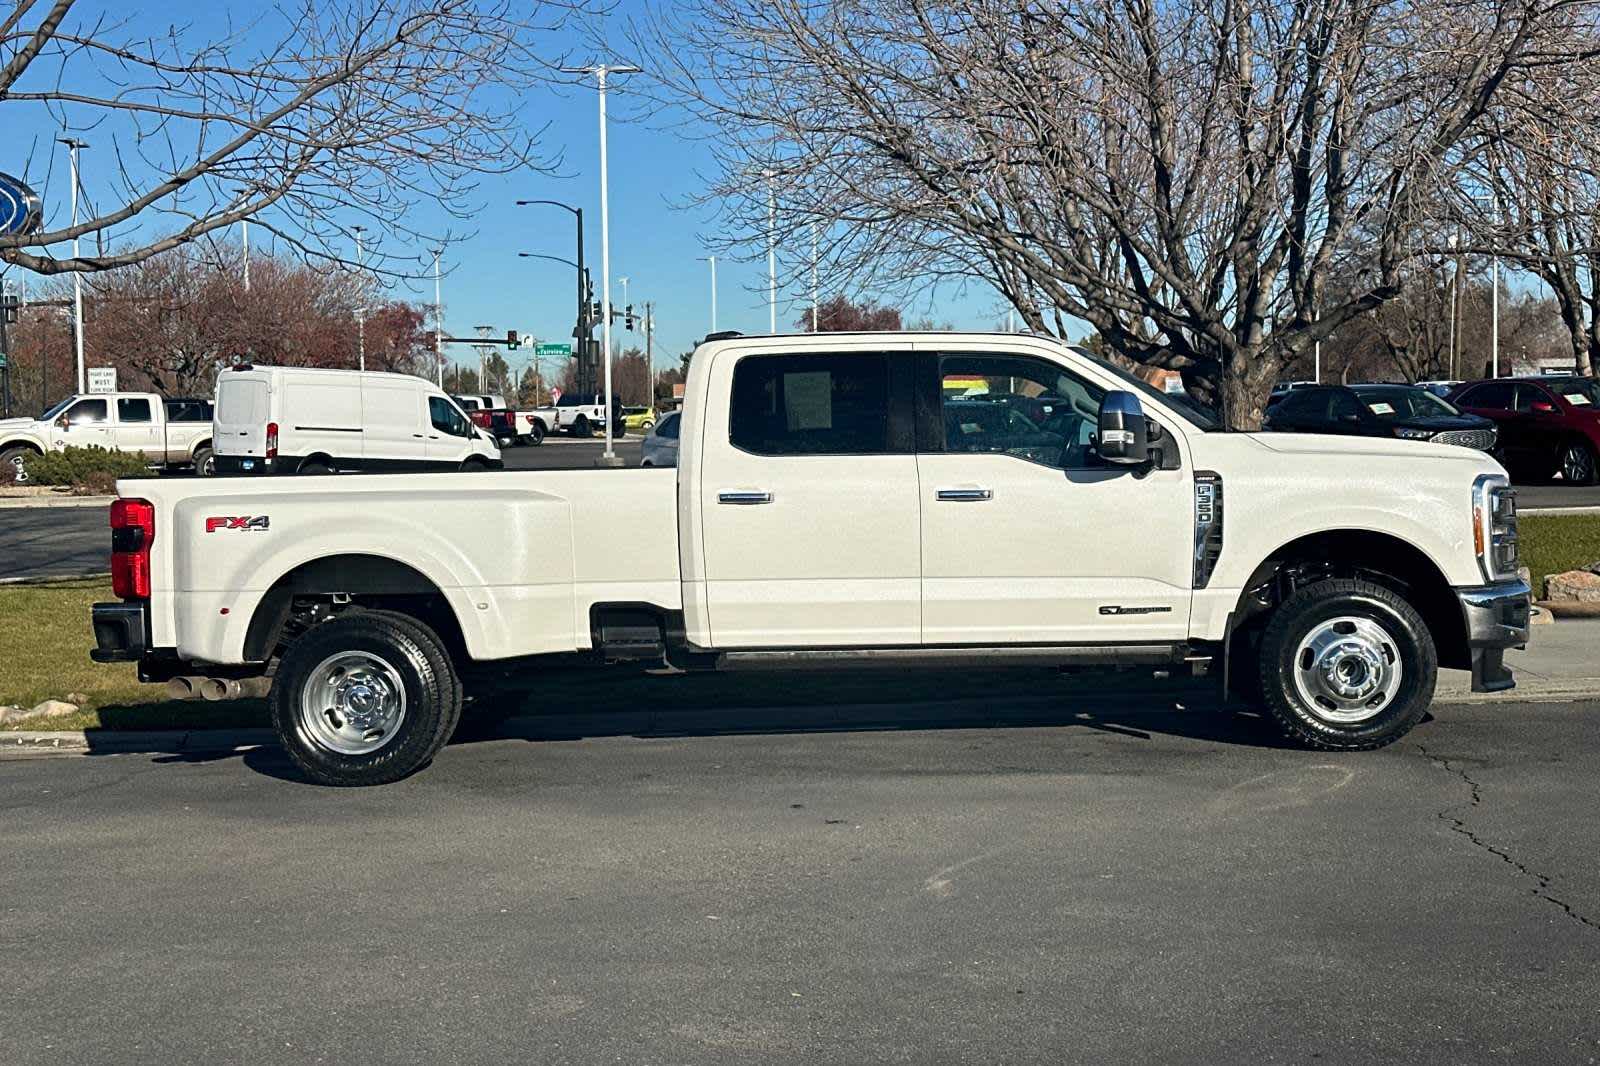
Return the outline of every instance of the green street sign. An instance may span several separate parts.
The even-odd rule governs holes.
[[[536,354],[541,356],[552,355],[565,355],[570,356],[572,352],[572,345],[565,343],[543,343],[536,346],[535,350]]]
[[[8,358],[5,352],[0,351],[0,369],[5,369],[8,365]]]

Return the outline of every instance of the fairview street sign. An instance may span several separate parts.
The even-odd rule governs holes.
[[[572,345],[565,343],[544,343],[536,346],[535,354],[539,356],[550,356],[559,355],[570,356],[572,352]]]

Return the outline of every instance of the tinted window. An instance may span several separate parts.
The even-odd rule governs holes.
[[[103,399],[80,400],[69,411],[67,416],[70,423],[75,425],[106,422],[108,417],[108,408],[107,401]]]
[[[949,356],[941,361],[941,400],[945,451],[1002,453],[1053,467],[1082,468],[1101,465],[1093,448],[1099,405],[1105,390],[1082,381],[1055,364],[1034,358]]]
[[[118,419],[120,423],[148,423],[152,421],[152,414],[150,401],[145,398],[121,398],[117,399]]]
[[[1526,383],[1518,383],[1516,387],[1514,409],[1520,412],[1530,412],[1534,403],[1554,404],[1552,398],[1542,387]]]
[[[1591,379],[1575,378],[1570,381],[1561,382],[1555,386],[1555,391],[1570,404],[1580,407],[1592,407],[1600,404],[1600,383]]]
[[[173,422],[207,422],[212,420],[212,404],[208,401],[195,399],[166,400],[167,419]]]
[[[1273,415],[1300,418],[1325,417],[1327,407],[1325,390],[1314,390],[1298,389],[1288,393],[1273,409]]]
[[[1356,392],[1371,414],[1382,419],[1421,417],[1452,416],[1461,413],[1447,402],[1421,388],[1358,388]]]
[[[866,454],[888,452],[888,358],[883,355],[755,356],[739,360],[733,378],[730,439],[735,446],[755,454],[784,455]]]
[[[655,432],[656,436],[667,439],[675,440],[679,438],[680,426],[678,413],[668,415],[657,424]]]
[[[471,435],[470,424],[463,414],[444,397],[430,396],[429,401],[430,422],[435,429],[443,433],[454,436],[467,437]]]
[[[1361,417],[1361,405],[1351,393],[1341,390],[1333,390],[1328,393],[1329,399],[1329,418],[1336,421],[1359,421]]]
[[[1462,394],[1459,401],[1463,406],[1483,409],[1508,410],[1512,408],[1513,388],[1510,383],[1498,382],[1473,387]]]

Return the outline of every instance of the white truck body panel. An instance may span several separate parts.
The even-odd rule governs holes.
[[[170,421],[164,397],[153,393],[117,392],[100,394],[83,394],[67,398],[59,413],[48,419],[19,418],[0,420],[0,451],[21,445],[42,453],[72,447],[96,447],[145,455],[152,466],[181,465],[192,462],[197,447],[210,445],[213,425],[209,422]]]
[[[589,649],[591,608],[598,604],[643,604],[681,613],[687,642],[703,649],[1218,641],[1252,573],[1277,550],[1303,536],[1333,530],[1371,530],[1409,543],[1457,588],[1483,584],[1473,545],[1471,489],[1475,476],[1501,469],[1481,452],[1421,442],[1206,432],[1155,395],[1142,396],[1147,415],[1174,437],[1180,459],[1177,470],[1060,470],[1005,454],[756,455],[729,442],[734,366],[745,357],[797,353],[1003,353],[1048,360],[1106,391],[1128,387],[1115,373],[1046,339],[1004,334],[867,334],[733,339],[702,345],[689,368],[676,478],[645,470],[506,472],[459,477],[376,476],[309,481],[126,482],[118,489],[156,504],[150,634],[155,644],[207,663],[240,663],[252,613],[273,584],[303,562],[343,555],[374,555],[404,563],[436,585],[451,606],[474,660]],[[1195,474],[1214,470],[1225,484],[1225,543],[1207,588],[1193,588]],[[270,530],[205,532],[207,516],[268,515]],[[978,488],[991,493],[983,502],[946,502],[939,490]],[[722,501],[728,493],[771,495],[757,507]]]

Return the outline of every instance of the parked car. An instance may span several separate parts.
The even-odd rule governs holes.
[[[623,424],[627,430],[637,430],[642,433],[649,431],[657,422],[657,414],[652,406],[625,406],[622,408]]]
[[[452,399],[423,378],[393,373],[255,366],[243,363],[219,374],[215,418],[217,471],[230,474],[327,474],[339,472],[387,472],[449,469],[476,470],[500,469],[503,464],[493,437],[475,426]]]
[[[1314,386],[1320,383],[1313,381],[1300,381],[1281,381],[1274,385],[1269,395],[1269,405],[1273,404],[1294,390]]]
[[[676,467],[677,461],[681,413],[673,412],[662,417],[645,436],[642,442],[641,467]]]
[[[1456,387],[1462,384],[1461,380],[1445,379],[1420,381],[1415,383],[1417,387],[1425,389],[1434,395],[1446,399]]]
[[[94,447],[143,454],[153,468],[167,470],[190,469],[205,477],[214,472],[212,428],[208,401],[189,399],[165,399],[154,393],[119,392],[69,396],[42,413],[38,419],[19,418],[0,420],[0,468],[7,480],[26,483],[28,459],[69,446]]]
[[[1267,411],[1264,426],[1266,430],[1354,435],[1423,440],[1490,451],[1496,446],[1496,427],[1489,419],[1462,412],[1447,401],[1421,388],[1406,385],[1374,384],[1347,386],[1318,386],[1297,389]]]
[[[1493,420],[1498,425],[1502,460],[1516,479],[1530,481],[1547,480],[1559,473],[1564,481],[1577,485],[1595,485],[1600,479],[1600,381],[1590,378],[1562,375],[1494,379],[1464,384],[1452,393],[1451,400],[1466,410]]]
[[[281,745],[309,780],[342,786],[392,782],[422,767],[442,749],[463,712],[462,676],[472,676],[476,700],[493,703],[495,678],[535,686],[546,670],[582,665],[662,672],[859,665],[1144,666],[1161,673],[1211,670],[1220,691],[1250,700],[1304,748],[1345,751],[1373,749],[1402,738],[1429,711],[1439,666],[1468,670],[1478,692],[1512,687],[1503,651],[1529,640],[1530,587],[1518,577],[1516,510],[1505,471],[1487,454],[1462,448],[1315,434],[1234,433],[1122,370],[1048,338],[1014,334],[719,336],[697,347],[689,366],[676,477],[645,471],[510,471],[490,491],[471,479],[350,478],[337,496],[301,479],[123,481],[111,513],[116,601],[93,606],[96,660],[136,662],[142,680],[195,679],[208,692],[271,676],[270,714]],[[1018,412],[940,394],[948,377],[983,377],[995,392],[1092,397],[1090,413],[1069,404],[1058,427],[1042,431]],[[1001,416],[980,450],[966,448],[963,402]]]

